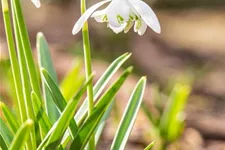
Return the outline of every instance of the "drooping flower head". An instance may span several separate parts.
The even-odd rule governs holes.
[[[123,31],[126,33],[134,26],[134,31],[138,33],[139,35],[143,35],[145,32],[148,26],[153,29],[156,33],[160,33],[161,32],[161,28],[158,20],[155,14],[151,8],[144,2],[141,0],[105,0],[100,2],[99,2],[89,8],[79,19],[74,26],[72,33],[77,34],[81,29],[89,17],[93,17],[96,21],[101,23],[105,22],[109,25],[107,26],[112,29],[115,33],[119,33]],[[110,4],[104,9],[96,11],[97,9],[108,2],[110,2]]]
[[[31,0],[34,5],[38,8],[42,7],[41,6],[40,0]]]

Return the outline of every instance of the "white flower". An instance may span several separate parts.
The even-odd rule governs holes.
[[[72,33],[76,34],[80,31],[84,24],[90,16],[95,18],[94,19],[98,22],[105,22],[109,25],[107,26],[112,29],[115,33],[119,33],[123,31],[126,33],[134,26],[134,31],[138,33],[139,35],[143,35],[145,32],[148,26],[153,29],[156,33],[160,33],[161,32],[161,28],[158,20],[155,14],[151,8],[144,2],[141,0],[105,0],[100,2],[99,2],[89,8],[79,19],[74,26]],[[97,11],[96,10],[100,7],[109,2],[111,3],[105,8],[105,9]]]
[[[41,5],[40,0],[31,0],[34,5],[38,8],[40,8]]]

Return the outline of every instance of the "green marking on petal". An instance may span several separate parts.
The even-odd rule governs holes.
[[[129,31],[132,27],[134,23],[132,20],[129,20],[127,23],[126,28],[125,26],[124,33],[130,32]]]
[[[138,30],[141,28],[142,24],[141,19],[138,18],[136,28]]]
[[[107,15],[104,15],[102,19],[102,21],[105,21],[103,22],[108,21],[108,19]]]
[[[120,24],[122,24],[124,22],[124,18],[122,16],[118,15],[117,14],[117,19]]]

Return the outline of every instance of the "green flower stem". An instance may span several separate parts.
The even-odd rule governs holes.
[[[21,122],[23,122],[25,121],[27,117],[25,107],[24,98],[22,92],[22,84],[20,78],[20,74],[17,57],[16,54],[15,46],[13,36],[11,24],[10,19],[8,4],[8,1],[6,0],[1,0],[2,6],[3,15],[5,28],[7,40],[9,52],[9,54],[11,66],[13,78],[15,89],[16,90],[17,104],[19,108],[19,112],[21,120]]]
[[[90,47],[89,34],[88,27],[88,23],[86,22],[83,27],[82,32],[83,42],[84,56],[86,72],[86,79],[87,81],[92,74],[91,57]],[[94,105],[93,94],[93,84],[91,80],[88,86],[87,86],[88,104],[88,115],[90,115],[92,111]],[[91,150],[95,150],[95,141],[94,134],[90,140],[89,145],[89,149]],[[86,2],[85,0],[81,0],[81,13],[83,14],[86,10]]]

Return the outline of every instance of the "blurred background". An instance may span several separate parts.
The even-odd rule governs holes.
[[[189,98],[186,110],[186,123],[184,132],[178,142],[180,146],[176,146],[170,149],[191,150],[225,150],[225,0],[145,0],[153,9],[157,15],[161,24],[162,32],[159,36],[149,28],[143,36],[138,35],[131,30],[127,35],[123,33],[115,34],[103,24],[100,24],[89,18],[90,35],[93,63],[93,68],[97,73],[96,80],[111,62],[120,55],[126,52],[132,52],[132,59],[124,66],[135,65],[134,73],[118,95],[117,107],[115,116],[120,116],[127,101],[128,97],[140,75],[147,75],[148,79],[148,84],[145,96],[145,100],[151,109],[152,85],[159,87],[161,92],[167,94],[173,84],[178,82],[189,81],[192,86],[192,92]],[[81,59],[83,54],[82,49],[81,33],[73,36],[71,32],[74,24],[80,15],[80,2],[77,0],[42,0],[42,8],[36,9],[29,0],[23,0],[23,7],[25,18],[29,32],[32,45],[35,54],[36,33],[40,31],[44,33],[48,41],[52,53],[53,61],[57,71],[59,79],[62,79],[65,74],[72,65],[76,59]],[[147,130],[151,130],[142,112],[140,112],[140,116],[137,121],[127,149],[142,149],[144,144],[152,140],[145,136]],[[112,140],[117,123],[115,117],[107,124],[106,130],[104,133],[103,140],[100,144],[99,149],[105,149],[108,142]],[[1,62],[7,62],[8,58],[7,44],[5,37],[2,15],[0,15],[0,28]],[[3,86],[1,86],[1,97],[7,100],[7,95]],[[97,2],[97,0],[90,0],[86,2],[88,7]],[[4,76],[0,75],[1,79],[1,85],[4,84]],[[2,74],[2,67],[0,73]]]

